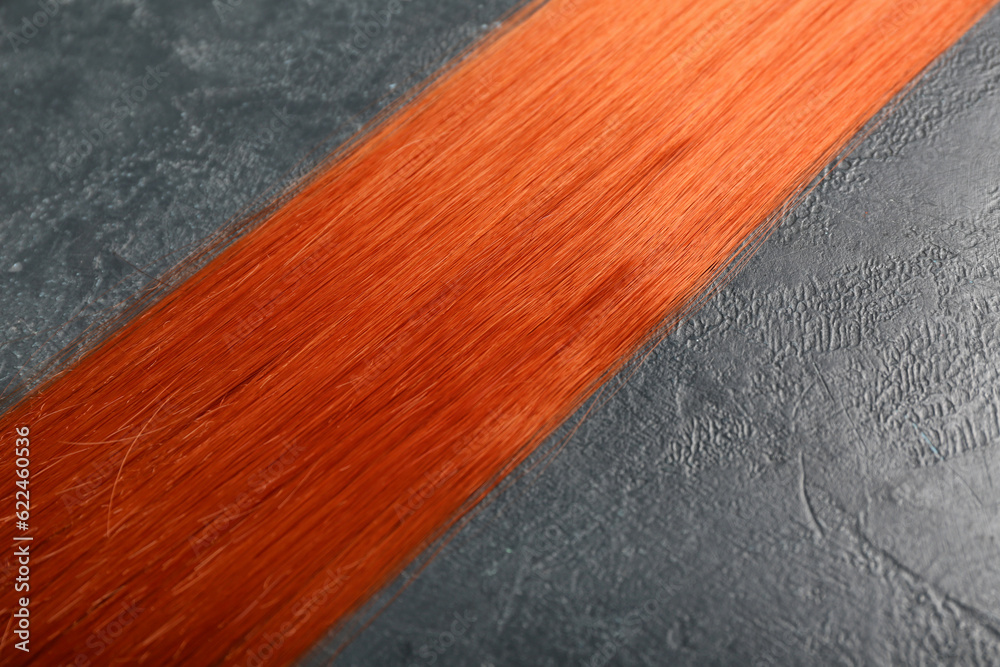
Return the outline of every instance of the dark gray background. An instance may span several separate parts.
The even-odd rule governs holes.
[[[1000,12],[994,12],[946,58],[873,136],[790,215],[739,276],[640,365],[628,383],[593,412],[548,466],[539,466],[491,502],[335,661],[335,665],[401,665],[440,665],[582,665],[607,664],[836,665],[1000,664],[1000,562],[997,475],[1000,266]],[[344,140],[370,114],[504,15],[512,2],[410,0],[358,58],[342,52],[356,25],[388,2],[273,0],[158,2],[94,0],[68,2],[20,48],[0,40],[0,342],[0,381],[15,381],[183,257],[184,251],[278,181],[315,146]],[[60,170],[86,133],[112,117],[116,96],[142,79],[146,65],[161,65],[168,76],[77,165]],[[40,9],[32,1],[0,6],[0,29],[13,32]],[[320,665],[344,635],[331,638],[304,662]],[[456,636],[448,635],[456,613],[474,619]],[[265,130],[275,110],[288,119],[275,134]]]

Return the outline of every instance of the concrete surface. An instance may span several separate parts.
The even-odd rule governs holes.
[[[1000,334],[1000,12],[994,12],[965,39],[869,140],[788,217],[739,276],[635,369],[627,385],[613,380],[599,406],[556,454],[556,437],[532,461],[544,463],[492,501],[338,657],[336,665],[995,665],[1000,662],[1000,551],[997,544]],[[385,2],[256,0],[161,2],[95,0],[60,3],[35,34],[0,41],[0,282],[0,379],[6,384],[104,317],[245,204],[274,184],[315,145],[340,142],[384,99],[396,95],[503,14],[510,2],[406,0],[390,25],[356,53],[349,51],[354,27]],[[9,35],[42,9],[30,1],[0,6],[0,28]],[[345,636],[323,642],[302,664],[320,665]]]

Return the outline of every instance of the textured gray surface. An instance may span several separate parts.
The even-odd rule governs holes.
[[[341,665],[839,665],[1000,664],[1000,521],[997,517],[1000,288],[1000,13],[992,13],[874,135],[783,223],[743,273],[661,345],[623,388],[585,420],[558,457],[493,500],[338,658]],[[503,13],[502,3],[411,1],[359,58],[339,50],[366,9],[382,9],[381,2],[252,2],[219,13],[205,0],[185,3],[71,2],[19,50],[0,43],[0,112],[5,130],[0,140],[0,255],[1,375],[7,379],[34,354],[43,359],[110,304],[149,280],[130,263],[155,276],[173,261],[161,258],[208,233],[275,180],[339,124],[436,59]],[[109,115],[123,82],[141,81],[146,66],[162,64],[169,75],[78,166],[60,170],[79,137]],[[13,30],[34,5],[15,1],[0,8],[0,26]],[[265,133],[273,109],[288,115],[272,138]],[[322,648],[305,663],[324,664]]]
[[[0,311],[0,389],[65,346],[87,326],[107,320],[115,306],[181,259],[187,250],[276,183],[318,145],[343,142],[367,118],[480,33],[514,3],[508,0],[471,3],[458,0],[400,0],[400,11],[364,45],[354,34],[376,12],[384,13],[389,0],[320,2],[316,1],[202,0],[183,2],[33,0],[9,2],[0,7],[0,115],[3,131],[0,141]],[[44,6],[55,8],[39,29],[24,28]]]

